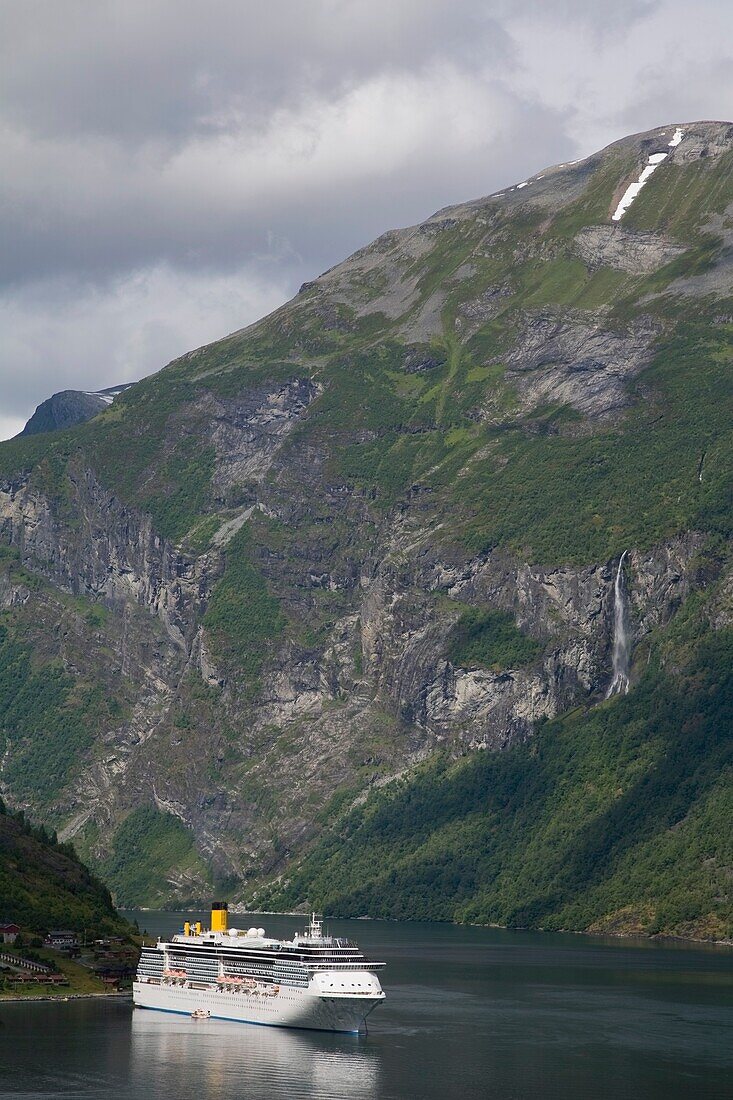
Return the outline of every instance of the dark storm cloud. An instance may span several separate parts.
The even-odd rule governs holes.
[[[0,6],[0,231],[4,245],[0,253],[0,383],[0,435],[7,434],[50,391],[68,386],[97,387],[152,371],[176,354],[246,323],[291,294],[298,285],[390,226],[412,222],[449,203],[489,192],[558,160],[573,159],[625,133],[679,118],[730,115],[729,7],[711,0],[697,5],[694,21],[682,3],[621,0],[612,5],[584,0],[390,0],[276,0],[268,5],[240,0],[63,0],[26,0]]]

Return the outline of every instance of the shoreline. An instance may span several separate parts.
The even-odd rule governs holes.
[[[666,933],[596,931],[572,929],[548,929],[490,924],[461,923],[453,921],[416,921],[414,922],[448,926],[458,928],[472,928],[495,929],[510,932],[551,935],[569,935],[586,936],[598,939],[607,938],[616,940],[665,945],[689,945],[733,948],[733,939],[718,939],[687,937]],[[411,923],[399,919],[383,917],[360,916],[356,917],[336,917],[324,915],[323,920],[341,920],[382,921],[398,924]],[[301,912],[261,911],[246,913],[234,911],[233,915],[245,916],[249,915],[303,917],[308,915]]]
[[[503,931],[534,934],[586,936],[598,939],[604,938],[665,946],[683,945],[733,948],[733,939],[716,939],[675,935],[671,933],[660,933],[597,931],[578,929],[547,929],[528,927],[518,927],[495,924],[460,923],[455,921],[423,920],[416,918],[411,922],[387,917],[375,917],[364,915],[354,917],[336,916],[323,914],[323,920],[382,921],[395,924],[420,923],[449,926],[457,928],[473,928],[498,929]],[[244,910],[230,909],[229,917],[270,916],[298,917],[307,920],[308,911],[288,911]],[[147,912],[176,913],[182,910],[170,908],[121,910],[125,912]],[[202,912],[207,911],[204,906]]]
[[[101,999],[110,1000],[132,999],[132,991],[108,993],[104,992],[90,993],[72,993],[56,996],[48,994],[32,994],[27,996],[19,995],[0,995],[0,1008],[4,1004],[14,1004],[26,1002],[51,1002],[64,1003],[74,1000]]]

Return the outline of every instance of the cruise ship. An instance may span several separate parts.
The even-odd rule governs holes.
[[[263,928],[240,929],[228,926],[228,906],[219,902],[212,904],[210,930],[204,930],[200,922],[185,922],[182,931],[143,949],[132,991],[135,1007],[190,1015],[197,1019],[207,1017],[274,1026],[357,1033],[364,1028],[367,1015],[386,998],[376,973],[386,964],[368,960],[350,940],[323,934],[322,922],[313,914],[307,929],[288,940],[269,938]]]

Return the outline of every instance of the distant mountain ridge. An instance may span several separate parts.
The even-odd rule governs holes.
[[[64,390],[54,394],[39,404],[19,435],[31,435],[66,429],[85,422],[98,414],[110,404],[114,398],[130,387],[133,382],[96,391]]]
[[[294,299],[252,326],[182,357],[119,396],[112,407],[73,429],[12,440],[0,446],[0,681],[13,687],[0,697],[0,782],[8,800],[52,821],[130,904],[187,903],[221,887],[231,898],[290,908],[311,903],[341,912],[724,937],[733,925],[730,840],[720,825],[731,803],[730,645],[733,622],[733,386],[733,123],[675,123],[621,140],[578,163],[553,166],[495,195],[446,208],[417,225],[388,232],[304,287]]]

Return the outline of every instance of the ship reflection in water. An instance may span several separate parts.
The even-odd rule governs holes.
[[[244,1024],[213,1019],[203,1020],[137,1008],[132,1014],[130,1065],[130,1082],[135,1094],[183,1098],[192,1095],[192,1084],[195,1080],[195,1095],[201,1100],[266,1096],[271,1100],[282,1097],[334,1098],[347,1096],[352,1100],[371,1100],[382,1093],[379,1055],[357,1037]]]

